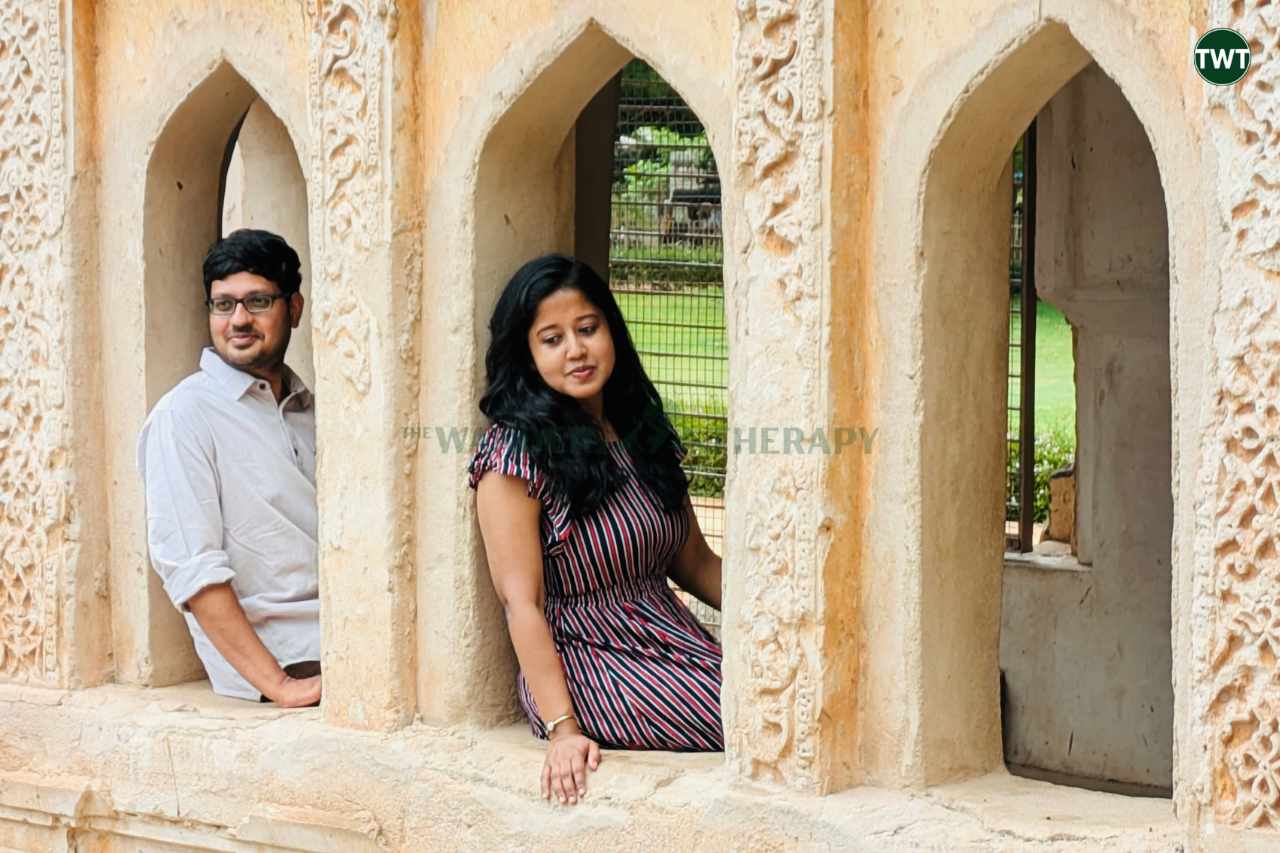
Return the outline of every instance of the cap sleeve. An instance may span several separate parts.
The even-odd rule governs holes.
[[[542,538],[545,555],[553,556],[562,552],[573,528],[569,503],[528,453],[524,434],[517,429],[500,424],[494,424],[484,434],[468,467],[468,486],[474,490],[486,472],[492,471],[527,481],[527,495],[539,499],[542,507]]]

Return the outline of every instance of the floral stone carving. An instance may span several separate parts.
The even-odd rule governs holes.
[[[370,311],[356,293],[363,260],[367,260],[384,229],[386,167],[382,149],[384,48],[395,35],[397,20],[396,4],[387,0],[315,0],[308,6],[312,24],[310,102],[314,130],[313,151],[313,245],[318,246],[319,280],[315,285],[317,332],[337,352],[339,371],[362,397],[371,386],[370,350],[374,324]]]
[[[64,389],[67,373],[64,347],[65,297],[56,284],[64,282],[59,240],[65,209],[64,53],[61,38],[61,5],[55,0],[38,3],[6,3],[0,9],[0,157],[0,679],[54,682],[57,678],[59,579],[75,545],[68,495],[71,480]]]
[[[1250,273],[1227,280],[1218,316],[1218,429],[1214,443],[1217,488],[1213,519],[1212,638],[1207,665],[1206,721],[1212,728],[1212,799],[1217,819],[1235,826],[1280,830],[1280,587],[1280,308],[1280,103],[1273,91],[1280,83],[1280,8],[1262,0],[1216,4],[1229,26],[1241,32],[1252,45],[1252,70],[1240,84],[1211,93],[1212,108],[1230,118],[1218,141],[1229,176],[1226,211],[1236,252]]]
[[[812,366],[820,363],[820,291],[821,159],[823,133],[822,6],[815,0],[738,0],[737,44],[736,166],[748,233],[738,257],[738,270],[748,293],[789,319],[796,344],[790,375],[805,378],[793,387],[798,406],[793,415],[817,423],[817,377]],[[763,482],[746,517],[752,520],[747,535],[748,565],[744,567],[745,602],[739,611],[740,636],[745,637],[746,695],[729,734],[732,751],[743,773],[807,789],[817,785],[818,648],[815,619],[820,505],[818,460],[804,456],[750,457],[751,480]]]

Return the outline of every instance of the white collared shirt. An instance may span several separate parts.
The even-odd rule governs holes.
[[[320,658],[318,583],[315,419],[312,394],[293,371],[285,367],[286,397],[277,405],[269,383],[230,366],[209,346],[202,351],[199,371],[183,380],[160,399],[145,421],[138,442],[138,467],[145,484],[150,559],[172,601],[184,614],[198,653],[216,693],[258,701],[261,694],[220,655],[185,604],[204,587],[229,581],[256,633],[282,666]]]

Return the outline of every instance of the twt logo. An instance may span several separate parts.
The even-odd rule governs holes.
[[[1232,85],[1243,78],[1251,65],[1251,55],[1248,43],[1240,33],[1227,28],[1218,28],[1205,33],[1195,45],[1193,63],[1198,73],[1206,82],[1220,86]]]

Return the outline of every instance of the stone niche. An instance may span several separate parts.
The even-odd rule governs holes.
[[[1171,546],[1173,521],[1168,316],[1168,221],[1156,161],[1144,130],[1116,84],[1094,63],[1070,81],[1037,116],[1036,295],[1063,311],[1075,337],[1077,430],[1075,526],[1064,534],[1076,543],[1076,560],[1016,560],[1008,563],[1003,582],[1001,666],[1007,691],[1004,720],[1006,760],[1013,764],[1096,782],[1122,782],[1165,793],[1172,788],[1173,689],[1171,675]]]

